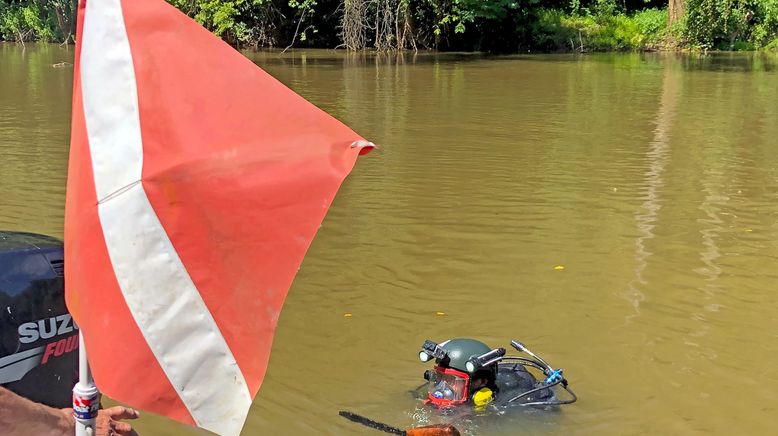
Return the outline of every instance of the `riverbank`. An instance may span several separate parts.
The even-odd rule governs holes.
[[[232,45],[244,48],[343,48],[355,50],[404,50],[431,49],[443,51],[478,51],[498,53],[621,51],[685,50],[698,51],[721,50],[737,51],[760,50],[778,51],[778,0],[671,0],[667,2],[648,0],[578,0],[539,2],[535,0],[457,0],[450,2],[435,0],[387,0],[381,3],[360,0],[167,0]],[[0,40],[23,41],[73,42],[75,3],[0,0]]]
[[[656,51],[747,51],[762,50],[778,52],[778,38],[763,36],[769,34],[762,28],[763,24],[752,29],[722,33],[708,39],[695,38],[695,32],[690,29],[688,20],[680,21],[672,26],[668,24],[668,9],[647,9],[630,14],[591,14],[565,14],[558,10],[548,9],[538,14],[538,19],[533,28],[533,37],[535,45],[547,51]]]

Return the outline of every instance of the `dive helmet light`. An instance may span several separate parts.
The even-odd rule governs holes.
[[[506,350],[503,348],[497,348],[479,356],[473,356],[466,362],[465,366],[466,370],[470,373],[474,373],[479,369],[483,367],[488,366],[494,363],[498,362],[505,356]]]
[[[419,357],[422,362],[426,362],[434,358],[443,360],[447,357],[447,352],[441,347],[436,343],[430,340],[426,340],[422,346],[422,350],[419,354]]]

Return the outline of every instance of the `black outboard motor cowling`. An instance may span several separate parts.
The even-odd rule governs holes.
[[[62,242],[52,237],[28,233],[0,231],[0,385],[5,387],[33,401],[60,408],[70,407],[72,389],[77,381],[78,363],[78,330],[66,308],[64,298],[64,270]]]

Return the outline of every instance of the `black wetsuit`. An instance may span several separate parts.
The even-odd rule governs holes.
[[[503,363],[498,366],[498,371],[496,383],[498,389],[495,403],[500,404],[506,404],[512,399],[521,394],[532,390],[542,386],[542,382],[538,381],[533,375],[525,369],[523,365],[515,363]],[[554,394],[552,389],[543,389],[523,397],[514,401],[516,404],[549,400],[553,398]]]

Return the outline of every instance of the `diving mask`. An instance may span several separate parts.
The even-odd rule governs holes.
[[[469,376],[467,373],[450,368],[445,368],[437,366],[434,371],[429,374],[428,389],[428,401],[434,405],[440,407],[446,407],[458,405],[464,403],[467,399],[469,384]]]

